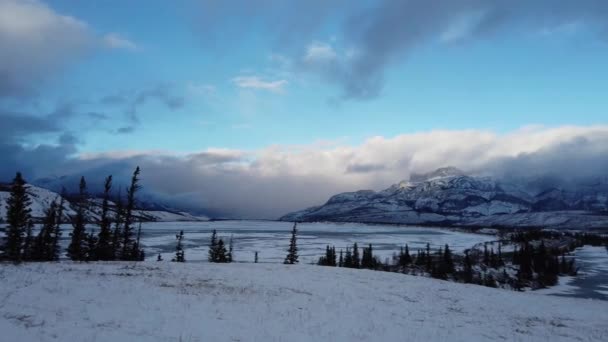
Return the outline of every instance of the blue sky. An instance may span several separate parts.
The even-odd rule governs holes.
[[[490,135],[501,141],[537,126],[547,137],[560,132],[560,139],[536,138],[533,151],[503,149],[501,157],[550,148],[546,143],[564,144],[574,130],[583,137],[606,124],[608,73],[608,4],[600,0],[564,1],[533,0],[514,4],[503,0],[371,1],[202,1],[29,1],[0,0],[4,15],[0,30],[2,73],[9,76],[0,82],[0,114],[5,123],[2,151],[18,145],[18,153],[9,156],[3,178],[17,168],[39,170],[39,154],[52,155],[68,165],[93,158],[124,158],[142,154],[187,158],[198,153],[222,154],[231,165],[246,163],[248,167],[298,174],[287,161],[313,152],[354,151],[340,167],[345,170],[373,140],[396,141],[403,136],[420,137],[437,133]],[[340,190],[350,187],[379,187],[417,170],[457,161],[436,159],[428,163],[408,150],[423,143],[412,143],[399,152],[414,162],[396,167],[395,173],[368,175],[382,182],[357,179],[341,185]],[[36,171],[36,176],[65,173],[66,166],[44,172]],[[486,143],[483,137],[466,143],[476,149]],[[270,154],[279,160],[267,165],[260,160]]]
[[[243,149],[258,148],[272,144],[304,144],[319,140],[345,139],[356,144],[374,135],[391,136],[403,133],[439,129],[490,129],[501,132],[532,124],[556,126],[566,124],[587,125],[605,122],[606,110],[604,89],[608,88],[608,43],[582,24],[574,28],[546,27],[508,28],[490,37],[452,42],[442,41],[441,37],[431,37],[410,50],[383,70],[385,80],[378,95],[370,99],[339,99],[342,90],[317,75],[286,68],[271,56],[294,59],[312,43],[317,42],[339,49],[343,41],[340,25],[336,21],[334,29],[318,29],[298,47],[284,47],[261,25],[253,23],[247,28],[235,28],[235,23],[218,21],[214,32],[239,31],[209,42],[199,21],[204,19],[205,3],[192,1],[105,2],[101,4],[69,1],[48,1],[48,6],[59,14],[71,16],[86,23],[98,35],[114,33],[131,42],[137,48],[96,51],[67,67],[42,87],[40,99],[49,109],[62,102],[92,102],[105,96],[165,85],[177,96],[186,98],[184,105],[173,111],[153,100],[141,107],[141,124],[130,134],[121,136],[104,131],[92,131],[82,138],[81,150],[107,151],[126,147],[132,149],[165,149],[186,152],[212,147],[223,147]],[[258,77],[266,82],[286,81],[281,92],[239,87],[231,80],[241,76]],[[82,110],[102,111],[111,117],[113,126],[128,125],[119,108],[104,108],[94,103],[81,104]],[[81,123],[75,120],[70,130],[78,130]]]

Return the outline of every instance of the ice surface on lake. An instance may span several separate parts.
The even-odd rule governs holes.
[[[175,234],[183,229],[185,236],[186,257],[188,261],[206,261],[210,236],[214,228],[227,244],[232,235],[234,243],[234,257],[236,261],[253,262],[255,250],[259,252],[259,262],[282,262],[286,254],[293,223],[268,221],[215,221],[213,222],[182,222],[172,223],[162,222],[144,223],[142,229],[144,235],[142,242],[145,248],[148,258],[155,258],[158,253],[162,254],[164,259],[169,259],[173,256],[175,248]],[[371,243],[374,249],[374,254],[382,259],[389,258],[407,243],[411,253],[415,254],[417,249],[423,249],[429,242],[433,251],[447,243],[453,251],[459,253],[479,242],[496,240],[495,236],[466,233],[427,227],[413,227],[386,225],[370,225],[354,223],[300,223],[298,227],[298,245],[301,264],[315,262],[324,254],[326,245],[335,246],[337,251],[350,247],[357,241],[359,247],[364,247]]]

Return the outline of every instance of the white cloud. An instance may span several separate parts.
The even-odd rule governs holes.
[[[371,137],[358,146],[347,145],[342,141],[330,144],[324,142],[298,146],[271,146],[254,151],[219,149],[211,149],[186,155],[167,152],[148,152],[108,153],[96,159],[90,154],[81,166],[81,170],[91,170],[90,165],[103,165],[101,174],[112,173],[117,174],[130,170],[124,164],[139,164],[144,171],[147,188],[169,196],[188,197],[191,205],[216,209],[235,216],[274,218],[289,211],[323,203],[334,193],[364,189],[382,189],[401,180],[408,179],[412,173],[426,172],[444,166],[455,166],[464,170],[481,174],[534,176],[538,174],[557,173],[565,177],[584,177],[592,175],[604,175],[608,165],[608,126],[566,126],[552,128],[533,126],[502,134],[491,131],[475,130],[441,130],[398,135],[394,137]],[[119,165],[120,169],[112,170],[114,165]],[[79,169],[71,165],[71,170]]]
[[[139,49],[137,45],[131,41],[124,37],[116,33],[108,33],[102,38],[103,44],[105,47],[113,49],[122,49],[131,51],[135,51]]]
[[[240,76],[232,79],[232,81],[237,87],[241,88],[261,90],[265,90],[277,93],[283,92],[285,87],[288,85],[288,81],[283,79],[274,81],[270,81],[264,80],[257,76]]]
[[[33,0],[0,0],[0,73],[2,77],[0,81],[0,95],[12,95],[27,91],[31,85],[47,74],[64,65],[68,64],[93,46],[92,34],[87,24],[73,17],[59,14],[41,2]]]
[[[307,47],[304,59],[304,61],[310,63],[324,63],[332,61],[337,58],[337,54],[331,45],[321,42],[313,42]]]

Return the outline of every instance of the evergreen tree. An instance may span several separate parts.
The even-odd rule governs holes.
[[[22,260],[25,261],[31,261],[33,256],[34,250],[33,251],[34,243],[34,238],[32,234],[33,222],[31,219],[28,224],[26,230],[26,235],[24,241],[22,255]]]
[[[121,255],[122,249],[121,243],[123,234],[122,233],[122,226],[124,222],[124,206],[122,197],[122,193],[120,187],[119,188],[116,200],[114,224],[114,229],[112,235],[112,246],[113,258],[114,260],[121,259]]]
[[[182,241],[184,237],[184,233],[182,229],[179,234],[176,234],[176,238],[177,242],[176,249],[175,257],[171,260],[174,262],[185,262],[185,254],[182,245]],[[159,259],[156,260],[160,261],[162,260],[159,253]]]
[[[465,283],[472,283],[473,279],[473,273],[472,262],[469,254],[469,250],[465,251],[465,255],[463,263],[463,279]]]
[[[218,240],[217,247],[217,261],[215,262],[222,263],[227,263],[228,261],[227,255],[227,251],[223,240],[221,238]]]
[[[160,253],[159,253],[157,257],[157,262],[163,261],[163,259]]]
[[[292,229],[292,232],[289,246],[287,255],[284,262],[286,264],[294,264],[298,263],[298,258],[297,237],[297,223],[294,223],[294,225]]]
[[[99,223],[99,233],[97,239],[97,243],[95,252],[97,259],[102,261],[113,260],[114,256],[112,242],[112,237],[111,220],[109,216],[109,206],[112,184],[112,176],[110,175],[105,179],[102,205]]]
[[[50,242],[49,246],[49,260],[54,261],[58,261],[60,256],[61,250],[59,242],[61,237],[61,225],[63,221],[64,208],[65,204],[65,189],[63,189],[61,197],[57,206],[56,221],[53,232]]]
[[[427,272],[431,272],[433,268],[432,257],[431,258],[430,247],[430,243],[427,243],[426,248],[426,254],[425,258],[426,264],[426,270]]]
[[[144,253],[143,249],[140,248],[140,244],[141,232],[142,224],[140,220],[139,223],[135,241],[134,242],[133,247],[131,250],[131,254],[129,259],[135,261],[143,261],[144,259]]]
[[[485,243],[484,245],[484,254],[483,261],[484,265],[489,265],[490,263],[490,255],[488,251],[487,245]]]
[[[208,254],[208,261],[211,262],[217,262],[217,234],[215,229],[214,229],[211,236]]]
[[[409,248],[407,244],[405,246],[405,250],[403,260],[402,262],[404,266],[407,266],[412,263],[412,259],[409,252]]]
[[[361,262],[361,267],[364,268],[371,269],[375,269],[377,265],[376,265],[374,256],[373,255],[373,248],[371,244],[370,243],[368,247],[363,249],[363,252]]]
[[[451,274],[455,272],[455,268],[454,263],[452,256],[452,254],[448,244],[445,244],[445,246],[443,256],[443,261],[445,269],[446,274]]]
[[[11,186],[10,196],[7,201],[6,210],[6,221],[8,225],[6,231],[5,255],[8,260],[18,262],[22,261],[23,251],[23,247],[26,233],[31,225],[31,209],[29,208],[31,201],[26,191],[25,182],[20,172],[17,172]]]
[[[124,223],[122,233],[122,251],[121,256],[122,260],[136,260],[140,253],[139,249],[134,244],[133,235],[134,211],[136,207],[136,192],[142,188],[139,184],[139,180],[140,168],[137,166],[132,176],[130,185],[127,191],[127,201],[124,213]]]
[[[338,265],[339,267],[343,267],[344,266],[344,262],[343,253],[342,249],[340,249]]]
[[[350,268],[354,267],[353,266],[353,260],[352,253],[349,247],[347,247],[346,250],[343,262],[343,267]]]
[[[87,187],[86,182],[84,177],[81,177],[79,188],[79,193],[76,205],[76,213],[72,218],[73,231],[70,233],[71,239],[67,252],[67,256],[74,261],[85,261],[87,256],[86,250],[87,246],[86,244],[87,236],[85,229],[86,220],[85,215],[86,211],[87,193],[86,191]]]
[[[93,261],[98,260],[97,253],[96,255],[97,247],[97,237],[92,229],[89,234],[86,235],[85,244],[86,242],[86,260],[89,261]]]
[[[51,248],[53,235],[55,230],[57,210],[55,201],[53,201],[45,211],[45,215],[42,226],[34,242],[32,254],[32,260],[39,261],[47,261],[52,260]]]
[[[233,237],[232,234],[229,240],[229,246],[227,256],[227,262],[230,263],[233,261]]]
[[[355,268],[359,268],[360,266],[360,260],[358,246],[356,242],[353,244],[352,261],[352,267]]]
[[[254,258],[254,263],[258,263],[258,251],[255,251]]]

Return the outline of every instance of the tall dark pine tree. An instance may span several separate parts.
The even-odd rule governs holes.
[[[63,221],[64,208],[65,204],[65,191],[62,191],[62,195],[57,206],[56,218],[56,222],[54,228],[52,237],[51,242],[49,246],[49,255],[51,261],[58,261],[61,253],[60,246],[59,242],[61,237],[61,225]]]
[[[119,187],[118,194],[116,200],[114,223],[114,229],[112,235],[112,245],[113,259],[115,260],[121,258],[122,246],[121,248],[122,234],[122,226],[124,222],[124,205],[122,197],[121,189]]]
[[[87,196],[87,185],[84,177],[81,177],[79,188],[79,193],[76,205],[76,213],[72,218],[73,231],[70,233],[71,241],[68,247],[67,255],[71,260],[78,261],[82,261],[86,260],[87,254],[87,235],[85,230],[86,218],[85,219]]]
[[[18,262],[22,261],[23,251],[24,239],[28,229],[31,225],[31,209],[29,208],[31,201],[26,191],[25,185],[26,183],[19,171],[15,177],[11,186],[10,196],[7,201],[6,210],[6,221],[8,224],[6,231],[5,255],[8,260]]]
[[[137,260],[140,251],[134,249],[136,248],[133,237],[134,212],[136,205],[136,193],[141,187],[139,184],[139,180],[140,168],[137,166],[132,176],[130,185],[127,191],[127,201],[124,216],[124,222],[122,234],[122,245],[121,260]]]
[[[472,283],[473,279],[473,267],[471,259],[468,250],[466,250],[464,259],[463,264],[463,279],[465,283]]]
[[[45,216],[43,220],[43,224],[34,242],[32,250],[31,259],[37,261],[48,261],[52,260],[51,246],[52,246],[53,235],[55,231],[57,210],[55,201],[53,201],[45,211]]]
[[[99,233],[97,238],[96,253],[95,253],[98,260],[106,261],[114,259],[114,255],[112,247],[112,235],[111,220],[109,216],[109,206],[112,184],[112,176],[110,175],[105,179],[104,186],[104,191],[99,224]]]
[[[219,238],[217,245],[217,249],[216,256],[217,257],[216,262],[221,263],[227,263],[228,261],[227,250],[225,245],[223,239]]]
[[[176,234],[177,245],[176,246],[176,250],[175,257],[171,260],[174,262],[185,262],[185,254],[182,245],[182,241],[184,237],[184,233],[182,229],[179,234]],[[159,256],[160,258],[160,253]]]
[[[360,266],[360,262],[359,251],[357,243],[356,242],[353,244],[352,261],[352,267],[355,268],[359,268]]]
[[[217,233],[215,229],[214,229],[211,236],[208,254],[208,261],[211,262],[217,262],[217,248],[218,244],[217,237]]]
[[[230,263],[233,261],[233,237],[232,234],[229,240],[229,246],[227,254],[227,262]]]
[[[448,244],[445,244],[445,247],[443,255],[443,261],[446,273],[451,274],[455,272],[455,268],[453,258],[452,259],[452,254]]]
[[[370,243],[367,248],[363,248],[363,252],[361,262],[361,266],[362,268],[373,269],[376,267],[375,263],[375,259],[374,259],[372,246]]]
[[[294,223],[294,225],[292,229],[292,232],[289,246],[287,255],[284,262],[286,264],[294,264],[298,263],[298,258],[297,237],[297,223]]]

